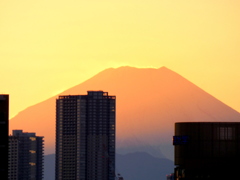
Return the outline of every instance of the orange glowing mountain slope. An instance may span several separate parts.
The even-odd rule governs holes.
[[[101,72],[88,80],[80,84],[61,93],[61,95],[85,94],[89,90],[101,90],[109,92],[109,95],[116,95],[117,99],[117,148],[119,152],[146,151],[155,156],[162,156],[161,151],[166,156],[171,158],[169,153],[173,152],[162,145],[168,145],[172,148],[171,141],[174,130],[174,123],[181,121],[240,121],[240,113],[234,110],[207,93],[178,74],[164,67],[157,69],[148,68],[144,69],[129,67],[121,67],[116,69],[111,68]],[[55,103],[57,96],[53,97],[26,109],[10,120],[10,130],[15,129],[22,129],[29,132],[35,132],[41,136],[45,136],[45,154],[54,153],[55,139]]]

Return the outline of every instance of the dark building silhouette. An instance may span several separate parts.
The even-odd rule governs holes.
[[[9,180],[42,180],[43,178],[43,144],[43,137],[41,136],[36,136],[35,133],[30,133],[22,132],[22,130],[13,130],[13,134],[9,137],[9,172],[8,174]]]
[[[239,175],[240,149],[240,122],[198,122],[186,123],[175,123],[175,135],[173,138],[173,143],[175,147],[175,180],[216,180],[239,179]]]
[[[3,179],[8,179],[8,130],[9,122],[8,124],[9,114],[9,95],[1,94],[0,97],[0,178]]]
[[[99,91],[88,91],[88,95],[77,95],[59,96],[56,103],[56,169],[55,180],[114,180],[115,176],[114,169],[115,171],[115,102],[116,96],[109,96],[107,92]]]

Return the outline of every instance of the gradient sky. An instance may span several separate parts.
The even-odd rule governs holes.
[[[1,84],[0,93],[10,94],[10,116],[12,117],[22,110],[29,106],[44,100],[62,91],[80,83],[106,68],[123,66],[148,67],[158,68],[164,66],[180,74],[231,107],[240,112],[240,30],[240,0],[234,0],[141,0],[67,0],[34,0],[0,0],[0,57],[1,65],[0,76]]]

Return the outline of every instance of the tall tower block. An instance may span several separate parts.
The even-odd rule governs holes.
[[[77,95],[59,96],[56,103],[56,172],[55,176],[56,180],[114,180],[115,176],[115,128],[116,96],[109,96],[107,92],[99,91],[88,91],[88,95]]]
[[[1,179],[8,179],[8,136],[9,122],[8,124],[9,116],[9,95],[1,94],[0,97],[0,175]]]

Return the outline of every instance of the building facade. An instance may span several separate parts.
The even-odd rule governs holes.
[[[13,130],[12,134],[9,138],[9,168],[8,179],[11,180],[42,180],[43,178],[43,151],[44,153],[43,146],[43,137],[37,136],[36,137],[35,133],[30,133],[22,132],[22,130]]]
[[[239,179],[239,173],[238,173],[240,158],[240,122],[194,122],[190,123],[175,123],[175,135],[173,138],[173,142],[175,149],[175,180],[200,180]]]
[[[9,125],[8,121],[9,117],[9,95],[1,94],[0,97],[0,177],[3,179],[7,179],[8,177],[8,131]]]
[[[56,102],[56,166],[55,176],[56,180],[114,180],[115,176],[115,128],[116,96],[109,96],[107,92],[99,91],[88,91],[88,95],[77,95],[59,96]]]

